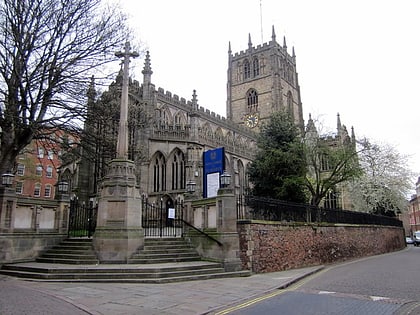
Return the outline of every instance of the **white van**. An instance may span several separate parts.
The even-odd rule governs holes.
[[[413,236],[414,246],[419,246],[420,244],[420,231],[415,231],[417,232],[414,232]]]

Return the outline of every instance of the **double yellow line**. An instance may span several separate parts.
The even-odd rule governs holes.
[[[252,305],[271,298],[277,296],[278,296],[287,292],[293,291],[297,289],[314,278],[325,272],[328,269],[324,269],[307,277],[291,285],[284,289],[280,289],[270,293],[251,300],[235,306],[233,306],[224,310],[218,312],[213,315],[225,315],[238,310],[248,307]]]

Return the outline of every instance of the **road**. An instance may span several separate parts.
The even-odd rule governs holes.
[[[354,315],[366,314],[373,315],[384,315],[388,314],[409,315],[420,314],[420,247],[409,246],[404,250],[384,255],[371,257],[327,267],[323,271],[304,280],[284,290],[277,291],[236,306],[218,312],[219,315],[225,314],[238,315],[270,314],[305,315],[327,314]]]

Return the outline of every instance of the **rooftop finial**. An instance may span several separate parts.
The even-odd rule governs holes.
[[[197,96],[195,88],[193,91],[192,100],[192,104],[193,110],[197,110],[198,108],[198,101]]]
[[[144,75],[143,80],[144,84],[151,83],[151,76],[153,73],[152,69],[151,68],[150,55],[148,50],[146,53],[145,63],[144,61],[144,67],[142,71],[143,77]]]
[[[272,25],[272,41],[275,42],[276,41],[276,37],[274,25]]]

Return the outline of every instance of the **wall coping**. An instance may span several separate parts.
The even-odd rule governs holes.
[[[274,221],[252,220],[238,220],[237,223],[239,225],[251,224],[258,225],[275,225],[290,226],[294,226],[298,227],[305,226],[311,227],[316,229],[318,227],[346,227],[361,228],[359,227],[368,228],[366,227],[373,228],[390,228],[401,229],[401,227],[391,226],[386,225],[360,224],[356,224],[334,223],[324,223],[322,222],[318,223],[296,222],[288,222]]]

